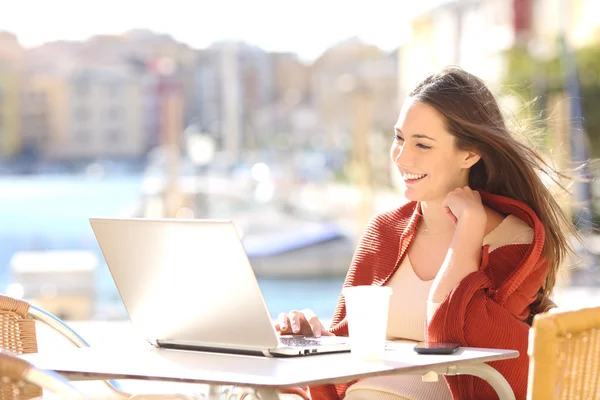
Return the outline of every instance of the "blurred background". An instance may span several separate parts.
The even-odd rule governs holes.
[[[58,0],[50,2],[11,2],[0,11],[0,292],[29,300],[68,321],[121,321],[128,318],[88,223],[89,216],[121,217],[230,218],[236,222],[272,315],[309,306],[325,319],[331,318],[358,236],[370,216],[403,202],[398,176],[388,154],[396,118],[406,93],[425,76],[449,64],[459,65],[484,79],[495,92],[510,122],[534,141],[552,164],[565,169],[600,156],[600,2],[596,0],[461,0],[329,2],[236,1],[188,2],[175,0],[157,2],[125,1],[81,2]],[[593,226],[600,221],[594,162],[576,172],[588,181],[576,184],[561,200],[584,234],[588,250],[562,270],[555,300],[563,307],[600,303],[600,275],[596,254],[600,248]]]

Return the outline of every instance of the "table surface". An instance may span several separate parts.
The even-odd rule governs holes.
[[[402,343],[389,343],[382,361],[368,362],[358,360],[349,353],[341,353],[285,358],[275,358],[191,351],[159,349],[151,347],[120,348],[94,347],[29,354],[20,356],[40,368],[54,370],[73,380],[90,379],[126,379],[153,380],[245,386],[260,388],[280,389],[289,387],[347,382],[356,379],[397,373],[408,374],[422,374],[434,369],[439,370],[449,366],[471,365],[486,362],[519,357],[518,351],[512,350],[472,348],[462,348],[452,355],[419,355],[412,350],[414,344]]]

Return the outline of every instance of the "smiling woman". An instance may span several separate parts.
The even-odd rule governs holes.
[[[470,347],[517,349],[521,355],[518,359],[490,364],[507,379],[517,398],[525,398],[528,372],[527,344],[530,318],[538,312],[538,306],[553,289],[558,266],[572,250],[569,238],[578,234],[540,177],[554,172],[534,150],[520,143],[509,132],[494,96],[480,79],[457,67],[448,67],[424,80],[412,91],[402,108],[396,125],[390,155],[404,181],[407,204],[375,216],[368,225],[355,252],[344,286],[385,285],[393,289],[389,307],[387,339],[455,343]],[[311,399],[383,400],[420,399],[473,399],[496,398],[490,386],[472,376],[445,377],[445,381],[423,383],[420,377],[386,377],[367,379],[347,385],[310,387]],[[315,334],[349,335],[345,299],[341,296],[330,328],[324,333],[319,329]],[[280,316],[279,328],[291,326],[308,326],[301,312]],[[310,312],[312,326],[318,326],[315,314]]]

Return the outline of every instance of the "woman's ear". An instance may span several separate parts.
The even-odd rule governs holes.
[[[463,161],[463,168],[467,169],[472,167],[474,165],[481,159],[480,155],[474,152],[470,151],[468,151]]]

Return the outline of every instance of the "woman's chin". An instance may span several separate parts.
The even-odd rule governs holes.
[[[445,199],[445,195],[440,196],[436,196],[431,193],[423,193],[407,187],[403,193],[404,198],[409,201],[414,202],[441,202]]]
[[[414,190],[410,188],[405,188],[404,192],[403,194],[406,200],[411,201],[421,201],[422,199],[420,195]]]

